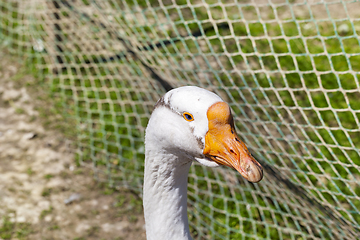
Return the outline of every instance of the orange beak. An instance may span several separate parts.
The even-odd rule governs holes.
[[[219,102],[214,104],[208,109],[207,116],[209,123],[209,129],[205,137],[205,147],[203,153],[204,155],[219,164],[228,166],[236,170],[246,179],[251,182],[259,182],[263,176],[263,171],[261,165],[254,159],[244,143],[239,139],[235,131],[233,120],[229,106],[224,102]]]

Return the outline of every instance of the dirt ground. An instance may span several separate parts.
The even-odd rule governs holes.
[[[67,139],[64,135],[61,127],[56,127],[58,122],[64,120],[54,109],[47,92],[37,85],[35,78],[23,71],[24,67],[3,51],[0,51],[0,239],[99,239],[145,239],[144,222],[141,201],[138,196],[126,190],[116,191],[94,181],[90,170],[76,166],[74,158],[75,147],[72,140]]]

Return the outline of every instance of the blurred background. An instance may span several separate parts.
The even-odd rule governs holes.
[[[6,66],[10,58],[23,63],[6,70],[14,75],[3,87],[2,98],[7,107],[18,106],[14,111],[30,101],[21,101],[24,91],[16,98],[6,96],[10,90],[16,89],[16,74],[22,69],[31,80],[21,81],[37,95],[44,91],[43,99],[50,107],[39,107],[47,121],[41,123],[56,129],[72,141],[71,154],[65,168],[70,177],[74,174],[71,166],[94,178],[97,187],[121,199],[110,204],[126,202],[133,213],[138,213],[131,222],[138,226],[134,236],[144,239],[141,215],[141,200],[144,160],[144,131],[154,104],[167,91],[175,87],[190,85],[200,86],[216,93],[229,103],[233,112],[238,133],[264,168],[264,178],[258,185],[247,182],[233,170],[225,168],[210,169],[194,163],[189,174],[188,204],[190,226],[194,239],[359,239],[360,223],[360,39],[360,2],[340,0],[254,0],[235,1],[167,0],[163,1],[109,0],[0,0],[0,44],[3,54],[2,65]],[[0,226],[14,228],[14,212],[8,211]],[[103,226],[89,235],[90,224],[83,239],[100,239],[98,234],[107,228]],[[125,228],[117,227],[115,220],[124,221],[124,212],[112,219],[115,233],[123,234]],[[82,196],[80,201],[92,201]],[[51,216],[51,211],[45,213],[43,217]],[[58,228],[49,231],[61,231],[59,223]],[[35,165],[31,171],[38,171]],[[96,213],[92,218],[96,222]]]

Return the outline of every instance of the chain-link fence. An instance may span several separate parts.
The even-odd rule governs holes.
[[[108,182],[114,186],[124,186],[141,193],[144,155],[144,130],[155,102],[166,90],[183,85],[196,85],[213,91],[229,102],[234,114],[239,134],[265,169],[263,181],[255,185],[245,181],[233,170],[226,168],[213,169],[194,164],[189,175],[189,217],[193,238],[201,239],[359,239],[360,223],[360,42],[360,1],[296,0],[251,0],[238,1],[166,0],[162,1],[110,0],[0,0],[0,44],[14,53],[26,56],[29,64],[36,67],[37,75],[48,81],[53,92],[62,97],[65,106],[76,120],[78,135],[78,162],[94,166],[97,178]]]

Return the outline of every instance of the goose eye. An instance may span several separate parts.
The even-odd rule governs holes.
[[[182,114],[184,115],[183,116],[185,120],[189,121],[193,121],[194,119],[192,115],[193,114],[191,114],[187,112],[186,112]]]

